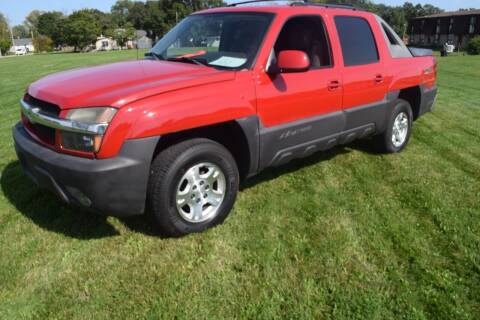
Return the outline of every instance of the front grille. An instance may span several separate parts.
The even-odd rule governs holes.
[[[26,120],[27,124],[27,129],[39,139],[44,143],[53,146],[55,145],[55,129],[39,124],[30,122],[27,118]],[[40,109],[40,113],[49,116],[54,117],[58,117],[60,113],[60,109],[57,105],[35,98],[30,95],[26,94],[24,100],[32,107]]]
[[[40,109],[40,113],[50,116],[54,117],[58,117],[60,113],[60,109],[57,105],[35,98],[32,96],[28,94],[26,94],[24,100],[33,107]]]
[[[38,124],[29,122],[28,127],[29,130],[33,133],[43,142],[49,145],[55,145],[55,129],[47,127],[43,125]]]

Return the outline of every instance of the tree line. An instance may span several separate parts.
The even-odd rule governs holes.
[[[29,38],[33,36],[35,48],[39,51],[49,51],[56,47],[71,46],[76,50],[80,50],[95,42],[98,36],[102,35],[114,38],[121,47],[135,36],[135,30],[145,30],[148,37],[154,40],[159,38],[184,17],[195,11],[224,5],[223,0],[149,0],[145,1],[118,0],[107,13],[94,9],[84,9],[75,11],[69,15],[56,11],[45,12],[37,10],[32,11],[25,19],[24,24],[13,26],[11,30],[15,38]],[[369,0],[315,0],[310,2],[343,4],[348,3],[378,14],[392,26],[400,36],[404,35],[408,21],[411,18],[443,12],[440,8],[428,4],[424,5],[415,5],[406,1],[403,6],[389,6],[382,4],[375,4]],[[4,15],[0,13],[0,49],[5,53],[11,45],[10,27]]]

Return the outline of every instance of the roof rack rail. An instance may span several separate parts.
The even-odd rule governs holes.
[[[291,2],[288,0],[249,0],[247,1],[243,1],[230,4],[227,5],[227,7],[234,7],[238,5],[241,5],[253,3],[270,2]]]
[[[356,7],[352,4],[340,4],[320,3],[313,3],[308,0],[305,0],[301,1],[296,1],[291,3],[290,5],[293,6],[317,6],[321,7],[330,8],[347,9],[352,10],[364,11],[364,9]]]
[[[230,7],[234,7],[240,5],[255,3],[270,2],[290,2],[289,5],[292,6],[317,6],[327,8],[331,8],[348,9],[353,10],[364,11],[363,9],[356,7],[351,4],[340,4],[318,3],[313,3],[308,0],[288,1],[290,0],[246,0],[248,1],[244,1],[233,3],[226,6]]]

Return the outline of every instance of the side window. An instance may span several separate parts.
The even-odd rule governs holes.
[[[381,25],[390,44],[391,45],[399,45],[399,44],[396,38],[387,26],[383,23],[381,23]]]
[[[377,48],[373,33],[367,20],[361,17],[345,16],[337,16],[335,19],[335,23],[340,40],[343,56],[345,66],[351,66],[369,64],[379,61],[379,57]]]
[[[290,19],[286,22],[281,31],[274,47],[274,54],[270,57],[270,61],[275,61],[280,51],[287,50],[297,50],[304,51],[309,57],[311,65],[310,69],[317,69],[327,67],[331,67],[333,64],[329,41],[322,18],[318,16],[298,16]]]
[[[410,52],[398,35],[395,32],[387,23],[377,16],[377,20],[378,20],[383,32],[385,40],[388,46],[389,51],[392,58],[403,58],[412,56]]]

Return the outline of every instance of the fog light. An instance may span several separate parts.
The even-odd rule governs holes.
[[[76,188],[67,186],[66,188],[70,194],[72,196],[82,205],[86,207],[90,207],[92,203],[90,199],[84,194],[79,190]]]

